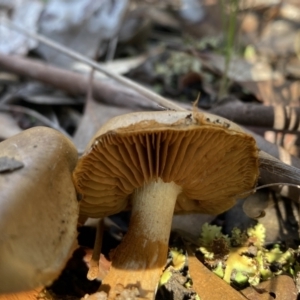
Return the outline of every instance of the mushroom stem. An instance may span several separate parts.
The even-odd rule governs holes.
[[[104,227],[104,219],[100,218],[97,223],[96,236],[94,247],[91,259],[89,263],[89,270],[87,276],[88,280],[94,280],[98,277],[99,269],[99,263],[102,246]]]
[[[116,249],[113,256],[111,269],[102,282],[101,289],[109,293],[109,299],[114,299],[120,288],[130,288],[134,287],[138,288],[140,297],[145,297],[153,300],[162,270],[166,262],[168,248],[168,244],[173,214],[177,196],[181,192],[181,188],[173,182],[166,183],[160,179],[150,182],[139,188],[134,192],[132,202],[132,215],[128,231],[122,242]]]

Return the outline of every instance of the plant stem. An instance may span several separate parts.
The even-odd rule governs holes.
[[[230,0],[229,7],[229,14],[228,25],[224,27],[226,31],[225,33],[226,37],[225,56],[225,64],[223,76],[222,76],[218,98],[219,99],[225,95],[227,91],[228,85],[228,74],[231,60],[234,46],[236,30],[237,17],[238,5],[238,0]],[[225,6],[223,0],[221,0],[222,6],[224,12]]]

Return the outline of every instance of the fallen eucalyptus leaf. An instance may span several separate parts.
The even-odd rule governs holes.
[[[248,287],[241,291],[242,294],[250,300],[269,300],[273,299],[288,300],[297,300],[297,291],[294,283],[292,278],[286,275],[282,275],[272,278],[271,280],[262,282],[254,288],[252,287]]]
[[[244,296],[237,291],[224,281],[205,267],[197,258],[193,253],[191,249],[188,249],[188,253],[189,255],[188,260],[189,268],[189,272],[193,282],[193,288],[199,296],[201,300],[221,299],[224,300],[245,300]]]

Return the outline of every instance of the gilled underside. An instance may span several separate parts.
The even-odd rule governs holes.
[[[254,139],[245,133],[229,130],[219,125],[185,126],[172,126],[168,125],[158,128],[157,123],[152,124],[141,122],[141,125],[137,124],[118,130],[108,132],[97,138],[89,152],[81,158],[74,174],[74,180],[77,190],[83,197],[81,204],[81,213],[91,217],[104,217],[131,207],[131,195],[133,191],[147,183],[161,178],[163,182],[173,182],[182,187],[183,192],[179,196],[175,208],[175,213],[183,210],[216,214],[224,211],[233,205],[236,196],[253,188],[256,182],[258,174],[258,152]]]

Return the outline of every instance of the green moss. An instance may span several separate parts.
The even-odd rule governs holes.
[[[291,275],[296,274],[296,268],[300,269],[295,257],[299,254],[299,250],[288,249],[284,253],[277,244],[272,249],[268,250],[264,247],[266,230],[262,224],[259,223],[243,232],[237,228],[233,228],[230,238],[226,235],[222,234],[221,227],[207,224],[203,225],[200,240],[201,246],[198,250],[203,254],[205,264],[216,274],[227,282],[234,285],[242,287],[248,284],[255,286],[262,280],[266,280],[283,272],[289,272]]]
[[[170,279],[172,275],[172,273],[170,269],[166,269],[161,276],[158,287],[159,288],[167,283]]]
[[[258,224],[251,228],[247,229],[248,243],[250,243],[257,247],[263,247],[264,243],[265,243],[266,231],[265,227],[260,223],[258,223]]]
[[[172,258],[172,265],[175,270],[182,270],[184,268],[186,260],[186,258],[185,254],[183,254],[182,250],[178,250],[177,248],[171,248],[170,250],[170,254]]]

